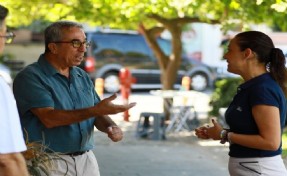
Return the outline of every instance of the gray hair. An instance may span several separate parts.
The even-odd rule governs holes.
[[[48,44],[54,42],[62,40],[62,36],[63,30],[70,29],[68,28],[76,27],[82,29],[83,29],[83,26],[80,24],[76,22],[70,21],[59,21],[51,24],[45,29],[45,52],[47,52],[49,51]]]

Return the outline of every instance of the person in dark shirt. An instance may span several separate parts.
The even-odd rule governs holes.
[[[223,144],[229,141],[229,172],[231,176],[246,175],[278,176],[287,175],[287,172],[281,157],[282,149],[282,134],[286,118],[286,96],[287,92],[285,58],[282,50],[275,48],[273,42],[269,36],[259,31],[248,31],[237,34],[230,42],[228,46],[228,50],[224,56],[228,64],[228,71],[240,75],[244,81],[238,88],[236,93],[225,114],[225,119],[230,129],[224,129],[214,118],[211,125],[198,127],[195,131],[197,138],[219,140]]]

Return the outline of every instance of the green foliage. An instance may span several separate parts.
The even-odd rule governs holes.
[[[1,55],[0,56],[0,63],[4,63],[6,61],[15,59],[15,55],[14,55],[10,53],[6,53]]]
[[[228,78],[216,81],[215,86],[216,87],[211,97],[210,104],[212,108],[210,112],[209,111],[209,115],[214,116],[218,116],[219,114],[219,108],[226,107],[231,103],[233,97],[236,93],[237,92],[237,88],[242,82],[242,78],[238,78]]]
[[[287,128],[285,128],[282,136],[282,157],[285,158],[287,157]]]
[[[50,24],[52,23],[50,21],[42,20],[38,19],[40,20],[36,20],[32,22],[29,26],[23,28],[26,28],[33,32],[37,33],[41,33],[44,32],[45,28]]]
[[[241,30],[248,28],[248,24],[254,23],[258,24],[262,23],[274,26],[278,29],[283,31],[287,31],[287,23],[286,19],[287,11],[287,2],[283,1],[258,0],[254,1],[246,0],[169,0],[164,1],[146,0],[58,0],[48,0],[50,1],[36,0],[31,1],[23,0],[6,0],[0,3],[9,8],[10,12],[7,22],[8,25],[14,27],[23,26],[27,26],[35,20],[51,21],[64,20],[75,20],[80,22],[87,23],[93,26],[107,26],[112,28],[137,29],[138,23],[143,22],[149,27],[157,25],[156,21],[147,18],[147,14],[157,14],[166,18],[198,17],[202,19],[215,19],[220,20],[223,29],[227,30],[235,26],[239,26]]]

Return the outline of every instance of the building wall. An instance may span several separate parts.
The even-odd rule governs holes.
[[[24,44],[9,44],[5,46],[5,48],[4,53],[8,53],[13,55],[15,57],[12,59],[20,60],[24,61],[25,65],[25,66],[38,60],[40,54],[44,52],[44,44],[42,43],[29,43]]]

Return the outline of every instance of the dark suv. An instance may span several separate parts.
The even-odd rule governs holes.
[[[160,80],[160,76],[161,72],[158,65],[157,60],[153,54],[152,50],[150,49],[142,35],[134,31],[124,31],[107,29],[109,30],[101,30],[94,32],[86,32],[87,40],[91,41],[91,47],[87,49],[85,61],[82,63],[81,67],[89,73],[92,79],[99,78],[104,78],[104,91],[110,93],[119,91],[120,86],[119,77],[119,70],[124,67],[129,69],[132,74],[132,76],[136,78],[136,83],[132,85],[132,89],[160,89],[162,86]],[[216,77],[215,71],[206,65],[198,61],[191,59],[189,59],[183,56],[181,66],[178,72],[178,78],[174,88],[180,88],[182,77],[186,75],[191,77],[192,82],[191,87],[193,90],[202,91],[208,87],[212,86]],[[158,42],[160,46],[167,55],[169,55],[171,50],[171,44],[169,40],[158,38]]]

